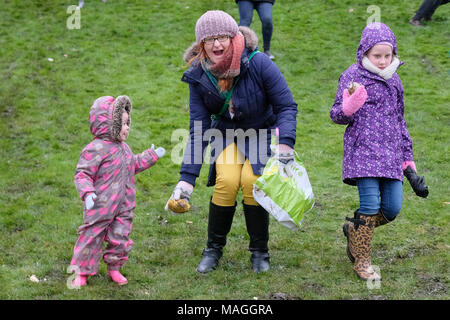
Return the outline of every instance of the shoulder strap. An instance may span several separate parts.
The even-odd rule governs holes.
[[[205,68],[204,71],[208,77],[209,79],[216,89],[220,89],[218,87],[218,83],[217,79],[213,76],[211,72]],[[220,90],[219,93],[220,95]]]
[[[256,50],[253,51],[248,57],[248,61],[250,61],[253,57],[255,54],[259,52],[260,51],[256,49]]]

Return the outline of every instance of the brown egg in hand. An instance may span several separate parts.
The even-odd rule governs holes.
[[[168,208],[172,211],[176,213],[183,213],[187,212],[190,208],[190,206],[189,202],[184,199],[180,199],[176,200],[174,199],[170,199],[168,202]]]
[[[349,95],[351,95],[355,92],[357,88],[361,86],[359,83],[355,82],[351,82],[349,86],[348,85],[348,89]]]

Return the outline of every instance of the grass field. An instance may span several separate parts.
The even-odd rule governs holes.
[[[188,129],[188,88],[180,79],[185,69],[181,54],[195,40],[194,25],[200,14],[210,9],[225,10],[238,20],[238,10],[234,1],[203,0],[191,1],[87,1],[81,12],[79,29],[67,29],[69,1],[31,1],[5,0],[0,3],[0,191],[0,299],[255,299],[287,298],[292,299],[449,299],[450,258],[449,217],[450,69],[450,5],[441,6],[422,30],[406,23],[422,2],[403,0],[373,1],[324,0],[306,1],[279,0],[274,7],[274,28],[272,50],[299,106],[296,150],[306,166],[316,197],[316,206],[308,215],[300,232],[291,232],[271,218],[270,235],[271,270],[264,274],[254,274],[250,267],[247,235],[241,204],[238,208],[219,269],[205,276],[198,275],[195,270],[206,242],[208,202],[213,190],[206,187],[207,165],[203,167],[191,200],[192,210],[182,217],[169,214],[162,210],[178,179],[179,165],[166,156],[154,167],[137,176],[137,206],[132,238],[135,244],[123,272],[130,281],[126,287],[117,287],[107,278],[105,263],[101,263],[99,274],[89,279],[88,286],[80,290],[69,290],[66,283],[77,228],[82,222],[82,205],[72,181],[81,150],[91,139],[87,114],[92,103],[99,96],[125,94],[131,97],[134,109],[129,144],[136,154],[153,144],[165,147],[170,154],[177,142],[170,139],[174,129]],[[388,24],[397,36],[400,59],[406,63],[399,70],[405,91],[405,116],[413,141],[415,160],[420,175],[425,175],[431,193],[427,199],[417,197],[406,181],[402,212],[394,222],[375,231],[372,263],[380,268],[383,280],[379,288],[370,289],[356,277],[345,253],[346,244],[341,229],[345,216],[350,216],[358,205],[357,189],[341,183],[342,138],[345,127],[332,124],[328,112],[333,102],[340,73],[354,62],[361,32],[372,13],[367,11],[369,5],[379,6],[381,22]],[[255,12],[252,27],[261,38],[261,25]],[[28,280],[33,274],[41,281],[37,283]]]

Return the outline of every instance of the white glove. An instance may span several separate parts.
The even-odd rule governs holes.
[[[280,144],[273,147],[272,145],[271,148],[272,152],[276,155],[278,160],[284,164],[286,164],[293,160],[294,160],[294,149],[293,149],[289,146],[285,144]]]
[[[165,155],[166,151],[163,147],[158,147],[155,151],[154,146],[154,144],[152,144],[151,149],[154,150],[158,157],[159,158],[163,157]]]
[[[85,206],[86,210],[89,210],[93,208],[94,204],[94,202],[97,197],[95,193],[90,193],[85,199]]]
[[[184,199],[189,202],[189,200],[192,194],[193,190],[193,185],[187,182],[183,181],[179,181],[174,190],[169,200],[173,199],[177,200],[182,199]],[[168,205],[168,201],[165,207],[165,211],[169,211]]]

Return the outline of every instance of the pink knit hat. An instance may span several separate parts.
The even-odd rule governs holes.
[[[239,30],[238,24],[236,22],[229,14],[223,11],[217,10],[212,10],[205,13],[198,19],[195,27],[196,39],[198,45],[203,39],[214,36],[221,35],[227,35],[233,38],[237,34]]]

